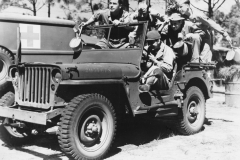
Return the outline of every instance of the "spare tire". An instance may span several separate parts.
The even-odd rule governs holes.
[[[11,53],[7,50],[2,47],[0,47],[0,96],[4,95],[8,90],[8,87],[12,84],[9,82],[7,82],[5,78],[7,77],[8,70],[9,66],[13,64],[14,62],[14,58],[12,54],[11,56]]]

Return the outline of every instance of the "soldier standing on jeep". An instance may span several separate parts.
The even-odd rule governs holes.
[[[200,57],[200,61],[206,62],[210,62],[211,61],[212,53],[212,51],[211,53],[213,42],[212,44],[211,31],[212,29],[222,34],[230,44],[231,46],[232,41],[230,37],[226,31],[219,25],[205,15],[204,15],[200,12],[192,11],[190,7],[190,0],[179,0],[178,4],[179,6],[179,10],[183,17],[184,15],[185,19],[187,19],[194,23],[196,26],[205,32],[205,36],[203,37],[199,37],[201,42],[201,44],[205,43],[203,50],[200,54],[200,44],[198,44],[198,50],[197,50]]]
[[[142,92],[148,92],[151,88],[152,90],[153,85],[157,87],[157,89],[164,90],[170,89],[169,88],[169,80],[171,77],[171,73],[173,69],[173,62],[175,58],[175,55],[172,49],[161,41],[160,39],[161,37],[157,30],[152,30],[147,33],[147,38],[146,40],[149,46],[148,48],[148,52],[150,52],[149,58],[153,63],[154,65],[147,71],[143,77],[143,82],[144,80],[145,84],[139,86],[139,91]]]
[[[121,23],[128,23],[130,19],[129,17],[129,13],[125,10],[124,1],[125,0],[110,0],[109,4],[109,8],[111,8],[106,10],[106,11],[95,14],[86,22],[83,22],[79,25],[82,26],[87,26],[93,23],[98,21],[100,25],[106,25],[111,24],[118,25]],[[108,31],[105,31],[104,36],[96,45],[100,46],[103,49],[112,48],[112,45],[110,41],[108,44],[107,40],[107,36],[106,32]],[[111,36],[115,36],[111,34],[110,37],[111,40]]]

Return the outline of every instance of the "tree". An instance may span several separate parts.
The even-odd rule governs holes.
[[[237,6],[240,10],[240,0],[235,0]]]
[[[37,15],[37,11],[41,9],[45,4],[42,0],[9,0],[8,4],[9,6],[13,6],[25,9],[31,11],[35,17]]]
[[[207,4],[208,5],[208,9],[207,10],[201,9],[197,7],[191,3],[192,6],[197,9],[204,12],[208,15],[209,18],[212,18],[213,16],[214,11],[218,10],[219,8],[220,7],[221,7],[226,0],[196,0],[194,1],[199,2],[201,1]]]
[[[50,17],[51,13],[51,6],[54,6],[55,4],[54,0],[46,0],[46,1],[48,8],[48,17]]]
[[[0,5],[0,11],[1,11],[7,8],[9,5],[10,0],[1,0]]]

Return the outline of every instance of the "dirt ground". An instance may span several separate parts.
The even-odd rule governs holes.
[[[107,160],[129,160],[133,159],[140,160],[144,160],[148,159],[155,160],[178,160],[182,159],[187,160],[238,160],[240,156],[240,107],[229,107],[224,104],[225,98],[224,94],[214,94],[213,98],[207,101],[207,105],[206,120],[202,132],[195,135],[185,136],[180,135],[170,126],[165,123],[157,121],[142,120],[133,123],[126,126],[126,129],[118,132],[115,144],[108,155]],[[51,135],[49,136],[38,136],[34,141],[30,142],[24,147],[15,147],[15,148],[7,146],[0,140],[0,160],[38,160],[42,159],[47,160],[64,160],[68,159],[59,149],[56,136]]]

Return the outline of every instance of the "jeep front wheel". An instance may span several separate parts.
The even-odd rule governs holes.
[[[97,159],[102,159],[106,155],[112,144],[115,136],[116,124],[116,119],[115,112],[111,104],[107,98],[99,94],[85,94],[74,98],[69,104],[61,117],[58,136],[60,146],[63,151],[69,156],[77,160],[80,159],[90,159],[88,160]]]
[[[183,135],[188,135],[197,133],[201,130],[204,123],[206,111],[205,104],[205,100],[204,96],[202,92],[198,87],[194,86],[192,86],[187,90],[185,99],[184,100],[184,106],[183,106],[181,111],[178,116],[178,123],[177,127],[180,133],[185,134]]]
[[[1,47],[0,48],[0,96],[2,96],[7,88],[11,83],[6,81],[5,79],[7,75],[9,66],[13,64],[14,62],[14,57],[5,49]]]

